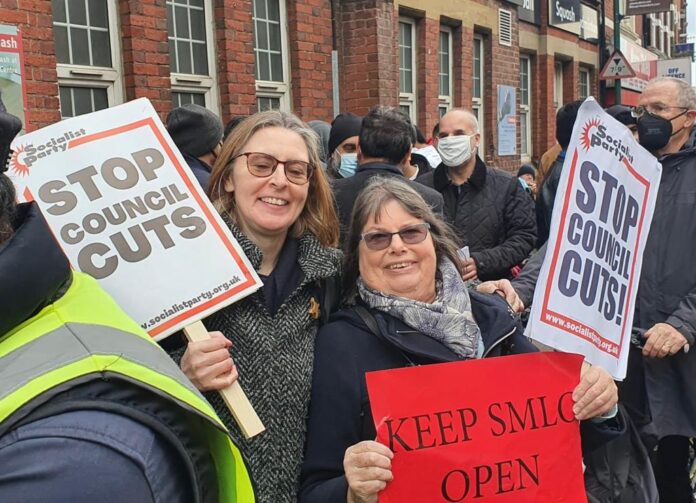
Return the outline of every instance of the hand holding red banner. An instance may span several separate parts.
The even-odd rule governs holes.
[[[558,353],[537,353],[510,357],[443,364],[368,373],[367,382],[373,415],[377,430],[377,441],[389,447],[394,454],[391,464],[393,479],[379,495],[379,502],[516,502],[562,501],[566,503],[586,503],[581,460],[579,422],[574,418],[572,393],[579,380],[582,356]]]

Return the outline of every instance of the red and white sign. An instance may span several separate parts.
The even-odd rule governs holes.
[[[23,131],[27,130],[30,121],[28,110],[26,88],[26,80],[22,34],[17,26],[0,24],[0,108],[5,107],[7,112],[18,117],[23,123]]]
[[[75,268],[96,278],[130,316],[155,338],[160,339],[255,291],[262,284],[243,252],[197,182],[148,100],[143,98],[120,106],[66,120],[15,139],[9,173],[21,198],[37,202],[56,238]]]
[[[604,67],[600,73],[599,78],[604,80],[609,79],[615,79],[632,78],[636,76],[634,71],[625,56],[616,48],[605,64]]]
[[[573,414],[572,391],[579,381],[582,356],[549,352],[398,369],[367,373],[366,380],[378,441],[393,450],[392,469],[393,479],[379,495],[379,503],[444,503],[473,501],[488,503],[536,503],[543,502],[586,503],[581,457],[579,425]]]
[[[657,159],[639,145],[626,127],[605,113],[591,97],[580,108],[566,156],[555,200],[547,252],[536,289],[526,334],[538,341],[562,351],[583,354],[590,363],[601,365],[617,379],[625,378],[635,301],[642,264],[642,257],[651,223],[661,174],[661,166]]]

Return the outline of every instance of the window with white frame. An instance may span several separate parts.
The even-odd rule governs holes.
[[[531,138],[532,134],[532,127],[531,114],[532,100],[531,89],[532,85],[531,64],[531,57],[528,55],[520,55],[520,125],[521,147],[521,158],[522,162],[529,162],[531,158],[532,144]]]
[[[218,108],[217,91],[215,76],[215,56],[211,0],[166,0],[171,74],[172,100],[174,106],[193,103],[215,110]]]
[[[453,45],[452,40],[453,38],[452,29],[448,27],[441,27],[439,37],[439,104],[438,109],[441,117],[446,112],[451,109],[453,101],[452,77],[453,71],[453,53],[452,49]]]
[[[650,30],[649,34],[649,38],[647,42],[649,47],[656,47],[656,41],[655,43],[656,37],[655,35],[656,31],[656,20],[653,14],[648,14],[647,18],[649,25]]]
[[[205,93],[197,92],[196,91],[188,92],[183,91],[172,91],[172,97],[173,107],[179,107],[186,104],[194,104],[206,107]]]
[[[112,0],[52,0],[53,23],[61,112],[63,118],[76,116],[106,108],[123,102],[123,89],[117,19],[117,4]]]
[[[583,99],[587,98],[590,94],[591,90],[590,77],[590,69],[581,67],[579,70],[579,79],[578,94],[579,99]]]
[[[472,111],[477,116],[481,138],[479,150],[483,158],[484,146],[484,98],[485,86],[484,75],[485,49],[484,40],[481,35],[474,35],[473,67],[472,76],[473,81],[472,96]]]
[[[407,113],[413,122],[417,123],[416,106],[416,27],[414,19],[404,18],[399,18],[399,105],[401,110],[405,113]]]
[[[286,8],[284,0],[253,0],[254,43],[256,74],[256,85],[257,107],[259,111],[274,109],[290,111],[288,43],[286,24]]]
[[[554,86],[553,90],[554,106],[557,111],[563,104],[563,63],[556,61],[554,65]]]

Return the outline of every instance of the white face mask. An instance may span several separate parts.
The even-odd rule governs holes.
[[[458,136],[450,136],[439,139],[437,149],[444,164],[449,167],[458,167],[465,163],[472,157],[471,138],[472,135],[460,135]]]

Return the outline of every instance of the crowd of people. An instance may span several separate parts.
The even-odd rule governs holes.
[[[260,277],[264,287],[205,319],[212,338],[190,343],[175,335],[163,341],[164,353],[85,275],[71,271],[34,203],[16,205],[11,181],[0,173],[0,467],[0,501],[94,501],[152,501],[325,502],[374,503],[391,479],[392,451],[376,441],[365,381],[365,372],[539,351],[524,335],[518,314],[530,306],[545,253],[555,194],[580,101],[558,110],[556,128],[557,143],[537,168],[523,165],[515,175],[487,165],[478,153],[481,139],[477,117],[467,109],[452,109],[441,118],[430,140],[397,108],[376,106],[362,118],[346,111],[329,124],[317,120],[307,124],[289,112],[267,111],[223,123],[215,114],[195,104],[178,107],[167,115],[166,129]],[[635,324],[645,330],[641,348],[632,352],[628,379],[618,386],[604,369],[584,363],[573,397],[573,412],[581,424],[588,496],[591,501],[640,503],[661,501],[679,503],[692,501],[688,470],[689,438],[696,435],[695,355],[682,350],[696,337],[696,273],[689,267],[690,251],[696,248],[696,220],[690,217],[696,200],[696,152],[692,134],[696,115],[696,92],[677,79],[657,79],[647,86],[636,108],[615,107],[607,112],[635,131],[638,141],[662,162],[663,172],[638,293]],[[247,440],[217,392],[240,380],[267,431]],[[18,129],[11,115],[0,115],[0,162]],[[84,341],[90,331],[100,334],[86,352],[55,351]],[[98,356],[104,352],[124,358],[123,369]],[[111,479],[98,466],[115,466]],[[161,374],[175,382],[163,390]]]

